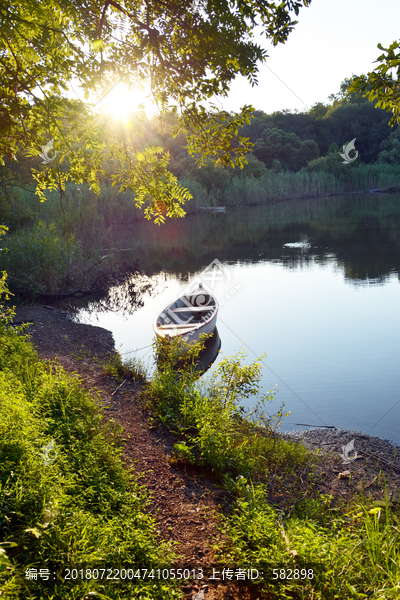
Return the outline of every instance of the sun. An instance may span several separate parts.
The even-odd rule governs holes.
[[[136,89],[129,90],[126,86],[116,85],[102,100],[102,106],[104,110],[116,120],[121,121],[127,121],[131,115],[141,109],[145,109],[146,115],[148,115],[155,111],[150,96],[150,94],[144,90]]]

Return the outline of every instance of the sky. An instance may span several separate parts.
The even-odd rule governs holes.
[[[386,48],[394,41],[400,39],[400,0],[312,0],[310,7],[301,9],[295,29],[290,35],[287,42],[274,48],[261,38],[259,42],[268,52],[269,57],[264,65],[260,66],[259,85],[253,89],[244,77],[238,77],[233,84],[229,96],[220,100],[225,110],[236,111],[245,104],[250,104],[258,110],[262,110],[267,113],[285,109],[304,111],[317,102],[329,103],[328,96],[339,91],[341,82],[353,74],[361,74],[374,69],[373,63],[382,52],[376,47],[379,42]]]

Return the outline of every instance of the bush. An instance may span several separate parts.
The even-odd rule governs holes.
[[[349,170],[349,165],[343,164],[343,160],[338,153],[328,153],[326,156],[318,158],[309,162],[307,166],[307,170],[311,172],[323,172],[332,174],[337,177],[343,175],[347,175]]]
[[[209,381],[205,383],[197,382],[199,375],[195,368],[198,355],[204,342],[189,345],[187,353],[182,356],[182,340],[156,340],[156,354],[158,358],[158,370],[151,380],[145,393],[145,401],[153,416],[182,438],[181,446],[176,447],[177,460],[190,457],[190,462],[208,468],[218,479],[227,474],[233,477],[240,475],[260,477],[267,472],[269,462],[277,461],[280,465],[288,458],[284,441],[275,438],[275,431],[284,415],[282,406],[275,416],[268,416],[265,407],[266,402],[272,401],[274,392],[260,397],[254,410],[247,413],[239,403],[260,392],[261,362],[257,360],[247,366],[243,364],[244,355],[222,360]],[[300,451],[297,457],[292,456],[294,463],[304,460]]]

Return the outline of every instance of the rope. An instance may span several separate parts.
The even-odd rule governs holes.
[[[130,353],[137,352],[147,348],[149,348],[154,344],[150,344],[146,346],[138,349],[128,351],[121,353],[120,354],[120,355],[124,355]]]

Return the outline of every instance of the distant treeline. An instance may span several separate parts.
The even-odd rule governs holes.
[[[238,135],[249,138],[253,145],[252,151],[247,155],[247,163],[243,169],[215,167],[210,158],[199,170],[195,157],[190,156],[186,148],[187,141],[183,133],[174,137],[169,131],[177,123],[174,113],[166,114],[162,123],[148,120],[143,123],[142,134],[135,139],[136,147],[163,146],[170,156],[169,168],[194,195],[193,201],[185,208],[189,211],[199,204],[213,204],[222,200],[226,204],[248,204],[250,194],[250,203],[255,204],[298,196],[313,196],[347,192],[370,186],[374,187],[399,184],[398,171],[396,167],[400,167],[400,127],[389,127],[389,114],[364,98],[360,94],[347,91],[353,79],[347,79],[341,85],[339,93],[331,95],[329,104],[317,103],[307,112],[278,111],[272,114],[266,114],[260,110],[254,111],[252,120],[238,131]],[[10,200],[15,195],[16,187],[35,188],[30,169],[40,165],[41,158],[18,156],[18,162],[12,160],[0,169],[0,199]],[[111,185],[111,176],[116,167],[110,155],[106,155],[103,162],[102,191]],[[354,139],[358,156],[349,164],[343,164],[343,145]],[[64,169],[67,165],[69,156],[65,156]],[[349,158],[356,157],[353,150]],[[301,172],[296,178],[291,175]],[[373,168],[361,169],[366,165]],[[237,180],[247,181],[245,185]],[[135,210],[135,216],[141,213]],[[128,194],[132,199],[134,194]]]
[[[227,195],[226,204],[247,204],[248,193],[240,190],[241,198],[237,197],[238,189],[244,189],[237,179],[250,181],[254,189],[254,179],[262,181],[263,194],[257,193],[257,200],[250,203],[256,203],[296,196],[341,193],[368,186],[393,185],[400,183],[396,167],[400,167],[400,127],[389,127],[389,114],[358,94],[347,92],[352,80],[342,82],[340,92],[331,96],[329,104],[317,103],[307,112],[280,111],[269,115],[260,110],[254,111],[252,120],[238,131],[238,135],[249,138],[254,145],[247,157],[247,163],[243,169],[215,167],[210,158],[199,170],[195,157],[190,156],[186,148],[187,140],[182,133],[175,137],[169,132],[176,123],[176,116],[172,113],[165,114],[163,122],[149,120],[143,123],[142,134],[135,139],[136,147],[163,146],[170,156],[169,169],[195,194],[191,205],[186,206],[189,211],[198,203],[213,204],[215,200]],[[18,162],[11,161],[4,167],[0,167],[0,196],[9,198],[14,184],[34,189],[30,168],[39,166],[41,158],[35,157],[27,158],[18,156]],[[111,156],[105,155],[103,165],[105,173],[100,179],[103,185],[108,187],[116,167]],[[354,159],[350,164],[343,164],[343,145],[355,139],[356,156],[354,149],[349,156]],[[302,176],[295,178],[288,175],[301,172]],[[375,168],[363,171],[364,166]],[[67,169],[68,155],[64,162]],[[230,202],[229,197],[237,199]]]
[[[331,104],[318,103],[305,113],[284,111],[268,115],[261,111],[255,111],[253,119],[240,130],[238,134],[249,138],[254,145],[252,151],[248,156],[248,164],[242,169],[215,168],[209,161],[203,169],[198,169],[194,158],[190,157],[184,147],[186,141],[181,137],[166,139],[166,145],[171,155],[171,169],[178,176],[200,183],[209,192],[213,189],[222,189],[233,179],[239,177],[263,178],[270,171],[277,173],[291,173],[300,171],[329,173],[348,182],[352,177],[352,170],[364,165],[379,165],[400,166],[400,127],[389,127],[390,115],[383,110],[375,108],[374,104],[357,94],[346,92],[352,80],[344,80],[339,93],[330,97]],[[343,145],[354,139],[358,156],[351,164],[343,164]],[[342,181],[341,191],[348,191]],[[353,150],[349,158],[356,156]]]

